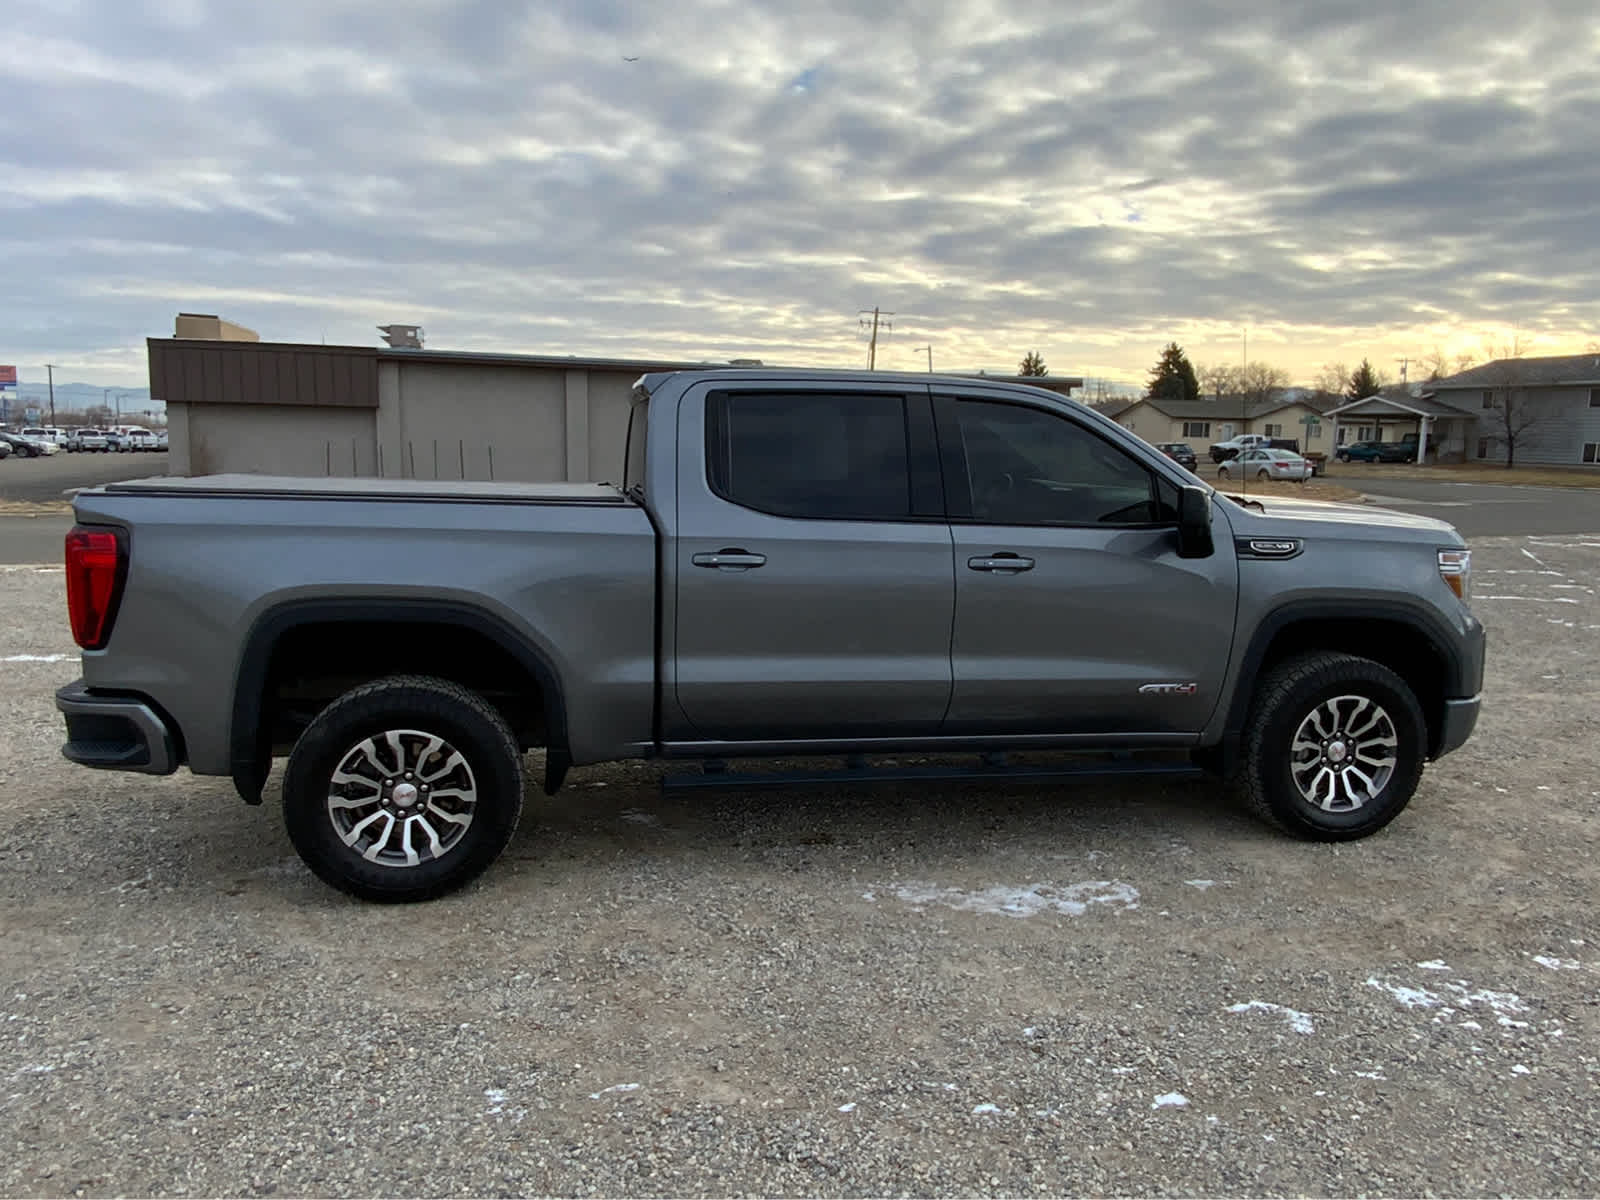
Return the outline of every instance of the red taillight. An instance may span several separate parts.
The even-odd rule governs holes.
[[[65,572],[70,621],[75,641],[84,649],[101,649],[109,638],[123,579],[125,561],[120,536],[111,530],[74,527],[65,538]]]

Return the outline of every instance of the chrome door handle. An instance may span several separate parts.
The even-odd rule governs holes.
[[[739,548],[727,548],[714,553],[698,553],[693,555],[691,561],[696,566],[717,569],[745,570],[762,566],[767,561],[766,556],[758,553],[751,553]]]
[[[976,556],[969,558],[967,566],[972,570],[1013,574],[1031,570],[1036,563],[1033,558],[1003,552],[989,556]]]

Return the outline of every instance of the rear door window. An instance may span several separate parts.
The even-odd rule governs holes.
[[[912,514],[910,457],[905,397],[897,395],[832,393],[715,393],[707,399],[707,480],[714,493],[732,503],[774,515],[794,518],[907,520]]]

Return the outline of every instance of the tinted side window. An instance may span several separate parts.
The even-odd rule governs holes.
[[[707,405],[708,482],[715,493],[736,504],[780,516],[837,519],[907,519],[912,511],[905,399],[896,395],[751,392],[712,394]]]
[[[999,524],[1062,524],[1085,525],[1165,523],[1176,519],[1175,507],[1156,486],[1156,476],[1125,452],[1062,416],[1025,406],[964,399],[956,404],[957,421],[968,470],[974,519]]]

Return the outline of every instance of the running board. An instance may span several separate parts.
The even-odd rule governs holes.
[[[1160,759],[1140,759],[1122,756],[1109,759],[1034,766],[1006,764],[1005,755],[984,755],[978,766],[867,766],[858,758],[846,759],[847,765],[834,769],[819,768],[788,771],[729,771],[722,760],[709,760],[701,772],[666,775],[661,784],[663,791],[782,788],[869,783],[898,783],[924,781],[957,781],[1047,783],[1078,779],[1095,779],[1142,776],[1190,779],[1203,779],[1206,772],[1191,763]]]

